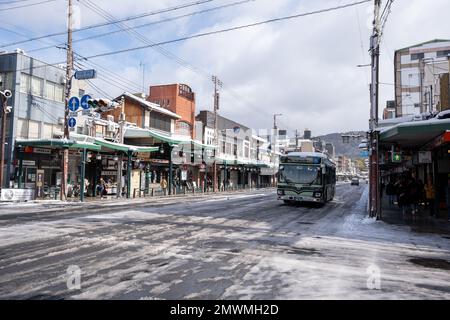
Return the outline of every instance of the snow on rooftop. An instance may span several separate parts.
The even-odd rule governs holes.
[[[121,95],[130,98],[147,107],[152,111],[154,111],[168,115],[174,118],[181,119],[181,116],[168,110],[164,108],[163,108],[157,104],[148,101],[128,92],[125,92]]]

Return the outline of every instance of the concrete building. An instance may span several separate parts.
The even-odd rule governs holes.
[[[389,100],[391,101],[386,101],[386,107],[383,111],[383,118],[384,120],[388,119],[392,119],[395,118],[396,111],[395,104],[395,100]]]
[[[425,42],[395,51],[395,60],[394,64],[395,72],[395,99],[396,117],[400,117],[408,115],[418,115],[422,113],[440,111],[440,79],[443,74],[448,74],[449,70],[448,62],[450,51],[450,40],[436,40]]]
[[[312,138],[312,134],[311,130],[307,129],[305,129],[304,133],[304,137],[302,138],[309,140]]]
[[[196,107],[195,94],[189,86],[185,84],[172,84],[168,85],[164,85],[150,86],[150,92],[147,100],[156,104],[172,112],[181,116],[181,118],[175,122],[175,134],[189,136],[194,139],[195,135],[195,113]]]
[[[335,146],[331,143],[327,142],[325,145],[325,152],[330,158],[334,158],[335,156]]]
[[[4,176],[8,181],[14,181],[17,169],[17,156],[15,152],[15,140],[19,138],[24,139],[49,139],[63,136],[63,131],[65,103],[64,91],[66,72],[62,66],[50,65],[27,55],[19,49],[14,52],[0,54],[0,74],[3,80],[2,90],[12,90],[12,97],[9,101],[12,110],[7,119]],[[55,185],[60,176],[60,161],[59,154],[53,154],[47,150],[36,148],[28,148],[24,154],[24,168],[25,186],[33,186],[35,182],[37,169],[45,168],[44,183]],[[72,95],[83,95],[85,91],[83,83],[73,80],[72,89]]]
[[[229,181],[233,186],[242,185],[254,186],[264,184],[269,184],[274,182],[274,177],[278,170],[278,156],[271,149],[269,140],[255,135],[252,129],[244,125],[237,122],[218,115],[217,119],[218,139],[218,149],[215,158],[218,168],[218,182],[219,186],[223,184],[223,181]],[[213,144],[214,138],[214,112],[203,110],[197,115],[196,120],[203,123],[203,133],[204,139],[203,143],[208,144]],[[212,165],[214,161],[214,156],[210,159],[207,159],[208,173],[211,177],[213,176]]]
[[[325,142],[320,139],[316,140],[313,140],[313,144],[314,148],[316,151],[317,152],[324,152],[325,150],[325,144],[326,146]]]

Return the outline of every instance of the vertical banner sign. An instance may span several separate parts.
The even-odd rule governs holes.
[[[44,196],[43,192],[44,180],[44,170],[37,170],[36,173],[36,192],[37,198],[43,198]]]

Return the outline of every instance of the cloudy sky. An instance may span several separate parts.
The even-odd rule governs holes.
[[[92,93],[100,95],[118,96],[123,90],[141,92],[144,83],[146,93],[150,84],[185,83],[190,85],[197,94],[197,110],[212,109],[213,100],[211,75],[217,75],[224,83],[221,95],[221,114],[253,128],[267,128],[273,126],[273,113],[280,113],[279,126],[289,130],[311,128],[314,135],[353,130],[366,130],[368,125],[369,107],[369,82],[370,68],[356,68],[358,64],[370,63],[368,51],[373,2],[342,9],[179,42],[76,62],[78,68],[97,68],[99,78],[93,81]],[[74,0],[77,28],[104,23],[109,19],[130,17],[145,13],[154,13],[145,17],[126,21],[122,27],[141,26],[134,32],[117,32],[121,26],[114,24],[74,32],[74,49],[78,56],[88,57],[103,53],[138,47],[201,33],[233,27],[285,16],[314,11],[356,2],[355,0],[213,0],[207,1],[195,0]],[[65,52],[55,47],[65,42],[65,35],[48,37],[35,41],[5,46],[16,41],[65,31],[67,0],[22,0],[18,1],[0,0],[0,50],[24,49],[28,54],[50,63],[65,61]],[[437,38],[450,39],[450,2],[446,0],[395,0],[385,28],[381,51],[381,84],[380,109],[384,107],[386,100],[393,99],[393,58],[395,49]],[[82,41],[76,41],[105,33],[111,34]],[[21,6],[45,2],[27,7]]]

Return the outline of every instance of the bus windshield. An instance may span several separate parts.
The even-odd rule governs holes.
[[[285,165],[280,167],[280,182],[290,183],[307,184],[321,184],[321,171],[319,166],[295,165]]]

